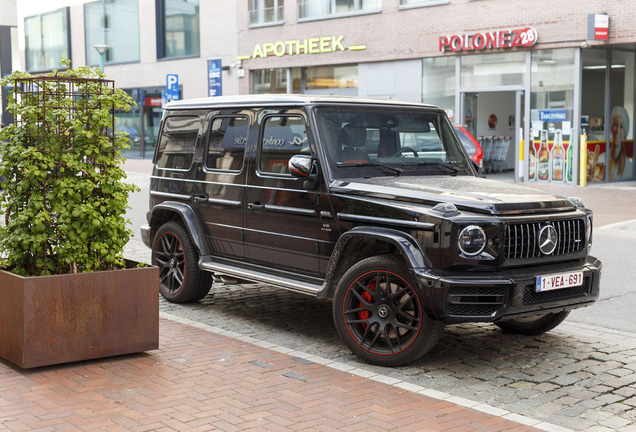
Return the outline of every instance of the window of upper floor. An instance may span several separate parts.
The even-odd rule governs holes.
[[[107,2],[97,1],[84,4],[85,45],[87,65],[96,66],[100,63],[100,55],[94,46],[103,45],[108,47],[103,55],[105,64],[136,62],[140,60],[139,37],[139,20],[138,5],[136,1],[122,0],[111,0]]]
[[[48,71],[62,67],[59,61],[63,58],[71,58],[70,49],[69,8],[67,7],[50,12],[24,18],[25,44],[25,50],[26,70],[29,72]]]
[[[329,18],[336,17],[359,14],[380,12],[382,7],[382,0],[300,0],[298,4],[298,14],[299,20],[308,19],[306,20],[314,19]]]
[[[199,0],[156,0],[157,38],[157,58],[161,59],[187,57],[196,57],[200,55],[200,27]]]
[[[284,20],[283,16],[284,12],[284,0],[248,0],[249,16],[249,26],[252,27],[260,26],[281,24]]]
[[[399,8],[410,8],[430,6],[434,6],[438,5],[449,4],[451,0],[399,0]]]

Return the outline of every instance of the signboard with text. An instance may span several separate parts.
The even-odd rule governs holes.
[[[175,101],[180,99],[179,89],[178,74],[166,74],[166,85],[165,96],[166,102]]]
[[[519,29],[479,32],[472,34],[457,34],[444,36],[440,36],[439,41],[439,50],[442,52],[450,51],[454,52],[465,51],[484,50],[505,48],[530,47],[536,44],[538,39],[538,33],[532,26]]]
[[[222,58],[209,58],[208,61],[208,96],[211,97],[222,96]]]

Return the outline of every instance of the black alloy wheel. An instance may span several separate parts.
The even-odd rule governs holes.
[[[338,286],[334,300],[334,318],[336,327],[341,337],[353,352],[367,362],[384,366],[395,366],[412,362],[434,347],[443,331],[444,324],[430,319],[423,310],[419,294],[407,271],[398,257],[381,255],[360,261],[345,273]]]
[[[198,266],[198,255],[186,230],[179,222],[168,222],[160,227],[154,239],[152,251],[152,263],[159,267],[160,293],[166,300],[176,303],[182,303],[196,301],[206,296],[211,287],[211,274],[200,270]]]

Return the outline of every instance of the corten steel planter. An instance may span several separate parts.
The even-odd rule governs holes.
[[[0,270],[0,356],[22,368],[30,368],[135,353],[158,348],[159,317],[158,270],[155,266],[76,274],[24,277]]]

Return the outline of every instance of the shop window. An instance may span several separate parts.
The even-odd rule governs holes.
[[[559,183],[571,182],[573,169],[573,149],[572,145],[575,132],[573,128],[574,98],[574,85],[578,71],[575,70],[575,60],[574,49],[559,49],[557,50],[540,50],[532,52],[531,112],[530,117],[531,125],[529,155],[530,164],[528,178],[532,181]]]
[[[249,26],[256,26],[283,23],[284,5],[284,0],[249,0]]]
[[[362,13],[381,12],[382,0],[300,0],[298,7],[298,13],[299,19],[303,19],[322,18],[334,16],[356,14]]]
[[[422,72],[423,79],[422,90],[422,102],[439,106],[446,110],[451,121],[455,121],[455,99],[456,77],[456,57],[437,57],[423,59]]]
[[[51,70],[61,67],[60,62],[61,58],[70,58],[69,23],[69,8],[63,8],[52,12],[30,17],[26,17],[24,21],[25,37],[25,48],[26,70],[30,72]]]
[[[98,1],[84,4],[85,42],[87,64],[95,66],[101,62],[95,46],[102,44],[108,46],[105,56],[105,64],[132,62],[139,61],[139,18],[137,2],[131,2],[127,0],[113,0],[106,2]]]
[[[279,94],[283,94],[287,93],[287,69],[267,69],[265,70],[256,70],[251,72],[252,84],[252,94],[263,94],[268,93]]]
[[[343,66],[323,66],[307,68],[305,71],[305,92],[316,94],[322,93],[329,94],[350,95],[357,96],[358,82],[358,69],[357,65],[345,65]]]
[[[608,144],[609,153],[607,157],[609,161],[607,165],[608,177],[610,181],[630,179],[634,178],[633,171],[634,141],[634,120],[635,52],[612,50],[610,74],[611,91],[610,95],[611,109],[608,124],[609,129]]]
[[[515,85],[519,86],[524,85],[526,70],[525,60],[526,56],[526,52],[508,52],[504,53],[498,53],[479,55],[461,57],[461,85],[463,88],[472,87],[487,87],[511,85]]]
[[[157,58],[169,58],[199,56],[200,52],[200,33],[199,0],[156,0],[157,34]]]
[[[244,117],[218,117],[213,120],[208,139],[207,154],[205,165],[208,170],[220,170],[234,172],[239,172],[243,166],[244,154],[247,141],[249,122],[248,118]]]

